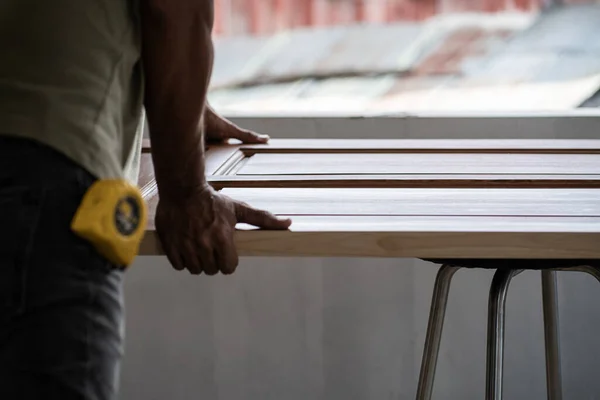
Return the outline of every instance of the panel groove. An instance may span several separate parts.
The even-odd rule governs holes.
[[[245,160],[245,156],[244,156],[243,152],[235,151],[229,158],[225,160],[221,166],[216,169],[213,173],[213,175],[227,175],[231,174],[231,172],[235,170],[236,166],[241,162]]]

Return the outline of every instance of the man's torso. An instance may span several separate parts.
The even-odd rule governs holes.
[[[138,154],[141,147],[143,80],[140,58],[141,42],[137,0],[3,0],[0,5],[0,47],[3,51],[0,67],[0,134],[23,137],[41,142],[61,152],[99,178],[126,177],[135,181],[138,168]]]

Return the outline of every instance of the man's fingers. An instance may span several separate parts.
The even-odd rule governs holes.
[[[159,241],[164,252],[169,262],[173,268],[179,271],[183,270],[185,267],[185,263],[181,255],[178,250],[178,247],[172,244],[163,234],[162,225],[159,223],[157,223],[157,232],[159,237]]]
[[[181,256],[178,251],[174,249],[170,249],[169,251],[165,251],[165,255],[167,256],[167,259],[173,268],[179,271],[183,270],[185,268],[185,264],[182,260]]]
[[[214,251],[217,262],[222,273],[226,275],[232,274],[236,269],[238,265],[239,261],[238,255],[235,246],[232,242],[232,237],[226,237],[226,233],[225,235],[218,237]]]
[[[182,261],[185,263],[185,268],[192,274],[197,275],[202,273],[202,265],[200,261],[197,257],[197,254],[195,250],[195,246],[188,240],[184,240],[180,243],[181,249],[180,247]]]
[[[201,237],[196,246],[196,251],[200,259],[200,263],[204,272],[208,275],[214,275],[218,273],[217,259],[215,261],[215,256],[212,245],[211,241],[205,237]]]
[[[287,218],[279,218],[269,212],[253,208],[243,203],[235,203],[237,223],[246,223],[260,228],[272,230],[284,230],[289,228],[291,224],[291,220]]]

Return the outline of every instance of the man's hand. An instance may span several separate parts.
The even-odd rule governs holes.
[[[266,211],[256,209],[246,204],[223,195],[206,185],[188,198],[179,200],[170,199],[160,200],[157,209],[155,219],[156,229],[165,253],[173,267],[178,270],[186,269],[193,274],[199,274],[216,275],[219,271],[226,275],[234,272],[238,264],[238,256],[234,242],[235,223],[246,223],[261,228],[273,230],[287,230],[291,224],[290,219],[281,219]]]
[[[237,139],[246,144],[261,144],[269,142],[269,136],[256,133],[239,127],[218,114],[207,104],[205,109],[203,121],[204,125],[204,135],[206,142],[222,142],[228,139]]]

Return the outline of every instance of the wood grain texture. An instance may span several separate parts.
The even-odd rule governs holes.
[[[281,215],[290,215],[294,222],[289,232],[262,231],[239,225],[236,240],[240,254],[246,256],[319,256],[453,258],[556,258],[567,259],[600,258],[600,140],[522,140],[274,140],[268,145],[228,145],[211,147],[207,152],[208,180],[226,194]],[[152,223],[157,197],[155,189],[145,191],[152,218],[140,254],[157,255],[162,253]],[[140,184],[152,187],[151,163],[143,162]]]
[[[575,189],[571,190],[555,189],[320,189],[254,188],[228,188],[221,191],[226,195],[251,204],[256,207],[271,210],[274,214],[297,215],[331,215],[390,216],[411,215],[434,216],[565,216],[600,217],[600,189]]]
[[[475,172],[481,174],[546,175],[591,174],[600,175],[600,154],[527,154],[503,153],[489,154],[467,153],[439,154],[384,153],[316,154],[256,154],[250,157],[243,167],[238,171],[236,175],[341,175],[425,174],[435,174],[458,175]]]

